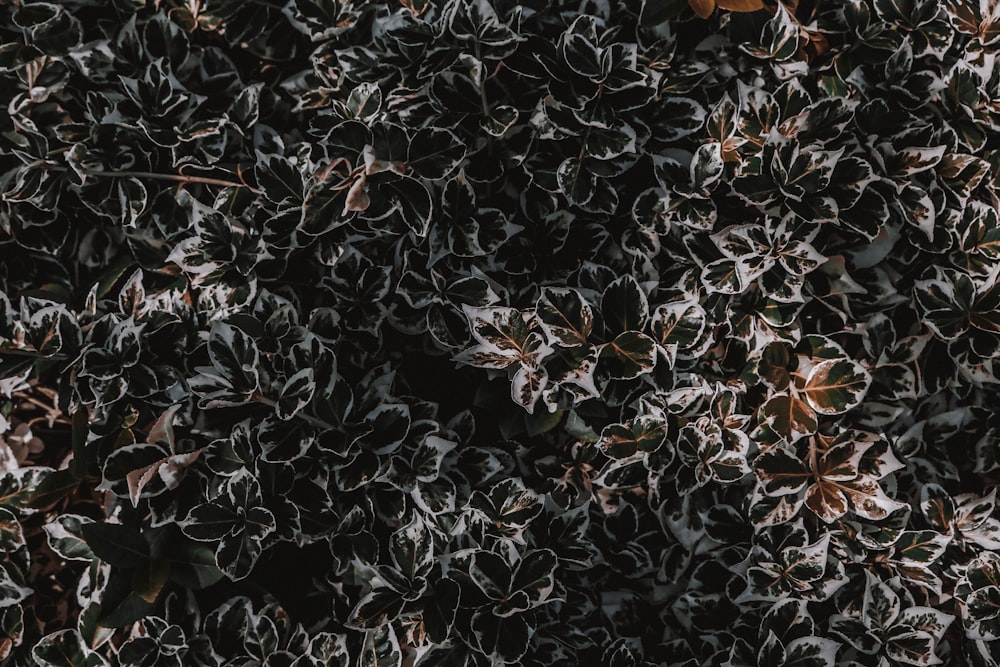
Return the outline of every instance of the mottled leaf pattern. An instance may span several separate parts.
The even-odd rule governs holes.
[[[1000,152],[999,2],[946,0],[652,0],[502,3],[498,0],[49,2],[0,2],[0,383],[0,663],[95,667],[218,665],[320,666],[652,665],[991,665],[1000,653],[1000,420]]]

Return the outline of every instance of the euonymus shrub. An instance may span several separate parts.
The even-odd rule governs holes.
[[[1000,5],[990,0],[839,0],[695,3],[624,0],[450,1],[0,0],[0,386],[0,544],[0,656],[14,666],[379,666],[995,665],[1000,651],[1000,528],[996,508],[1000,335],[1000,225],[998,221]]]

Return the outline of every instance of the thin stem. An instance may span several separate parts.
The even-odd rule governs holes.
[[[809,440],[809,462],[813,479],[818,484],[821,480],[818,467],[818,454],[814,438],[810,437]]]
[[[139,171],[97,171],[85,170],[81,172],[89,176],[130,177],[169,181],[183,183],[196,183],[221,186],[246,188],[256,194],[262,194],[259,190],[245,183],[207,177]],[[67,167],[57,166],[47,166],[47,170],[62,172],[70,171]]]

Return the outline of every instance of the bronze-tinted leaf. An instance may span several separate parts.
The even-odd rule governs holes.
[[[716,4],[716,0],[688,0],[692,9],[698,17],[705,19],[711,16],[715,9]]]
[[[783,394],[772,397],[767,401],[761,409],[761,422],[768,425],[780,435],[792,441],[815,433],[818,426],[816,413],[809,403],[791,395]]]
[[[808,487],[805,500],[806,506],[827,523],[832,523],[846,514],[848,510],[847,498],[844,492],[835,484],[820,481]]]
[[[762,0],[717,0],[717,6],[721,9],[738,12],[751,12],[763,9],[764,5]]]

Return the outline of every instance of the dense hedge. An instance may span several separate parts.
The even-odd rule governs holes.
[[[357,666],[995,665],[1000,654],[1000,523],[997,518],[1000,326],[1000,66],[1000,4],[986,0],[694,0],[343,0],[0,0],[0,404],[0,655],[8,665]]]

